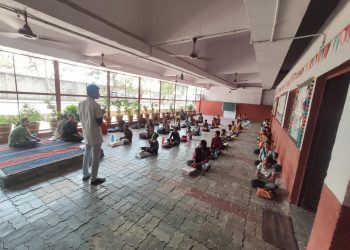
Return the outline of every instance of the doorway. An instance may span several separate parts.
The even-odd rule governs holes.
[[[307,163],[299,200],[299,205],[304,208],[311,211],[316,212],[325,177],[326,177],[328,168],[338,128],[339,122],[341,118],[350,82],[350,71],[336,77],[326,80],[325,85],[314,134],[311,144],[310,152]]]

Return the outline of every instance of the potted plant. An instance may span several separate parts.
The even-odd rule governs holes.
[[[50,100],[46,100],[43,102],[47,105],[47,109],[50,110],[50,114],[49,119],[50,128],[51,132],[54,132],[56,130],[58,122],[61,117],[61,113],[59,112],[57,112],[56,107],[54,104],[52,104]]]
[[[13,116],[8,116],[0,115],[0,142],[6,142],[8,139],[9,134],[10,134],[12,129],[12,125],[17,123],[18,121],[17,117]]]
[[[74,104],[69,104],[71,105],[67,105],[63,111],[63,114],[69,115],[70,114],[74,116],[76,120],[80,121],[78,120],[80,120],[79,117],[78,110],[78,106]]]
[[[131,124],[133,120],[132,107],[131,103],[127,100],[122,100],[122,106],[124,107],[125,113],[126,113],[128,118],[128,122]]]
[[[187,107],[188,113],[189,115],[193,115],[193,108],[194,108],[193,104],[188,104]]]
[[[132,103],[131,102],[132,109],[134,113],[134,115],[135,113],[137,117],[137,121],[139,121],[141,116],[140,111],[141,111],[140,107],[141,108],[140,104],[136,101]]]
[[[29,122],[29,126],[28,129],[30,133],[38,133],[40,125],[41,116],[38,110],[34,107],[29,104],[24,104],[21,110],[20,111],[20,117],[23,118],[28,118]]]
[[[146,118],[148,120],[150,115],[149,115],[147,106],[143,106],[145,116],[145,120]]]
[[[104,119],[108,124],[111,123],[110,108],[110,104],[107,97],[103,97],[102,99],[101,97],[102,102],[101,106],[103,113],[103,117]]]
[[[121,108],[123,105],[122,100],[115,100],[111,102],[113,106],[114,105],[116,108],[116,115],[117,113],[116,117],[117,121],[121,120],[123,117],[123,115],[121,113]]]

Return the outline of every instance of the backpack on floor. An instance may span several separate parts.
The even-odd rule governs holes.
[[[257,188],[257,192],[256,193],[258,197],[266,199],[271,200],[273,199],[273,195],[272,191],[262,188]]]

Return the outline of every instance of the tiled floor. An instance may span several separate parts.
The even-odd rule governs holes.
[[[101,163],[99,174],[108,179],[102,186],[93,187],[87,182],[82,182],[81,170],[63,173],[26,187],[20,187],[16,190],[0,191],[0,249],[165,249],[277,249],[262,240],[261,221],[262,208],[269,208],[289,215],[289,204],[284,201],[278,203],[257,198],[254,191],[249,185],[255,170],[253,163],[256,157],[252,152],[255,147],[257,124],[251,124],[237,140],[229,143],[229,147],[212,166],[212,170],[204,176],[189,177],[181,174],[181,170],[202,138],[209,140],[215,132],[204,133],[202,137],[194,137],[193,141],[182,144],[178,147],[167,150],[161,148],[158,156],[141,160],[134,157],[140,146],[147,145],[147,141],[139,140],[137,135],[141,130],[134,130],[134,142],[130,145],[114,148],[104,147],[106,156]]]

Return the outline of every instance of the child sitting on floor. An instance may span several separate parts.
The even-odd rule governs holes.
[[[221,153],[222,147],[222,140],[220,136],[220,131],[215,131],[215,137],[213,137],[211,143],[211,147],[212,157],[214,160],[218,158],[219,154]]]
[[[216,119],[216,124],[218,125],[222,124],[221,123],[220,115],[218,115]]]
[[[179,130],[181,129],[180,118],[176,118],[175,123],[176,124],[171,126],[173,130],[175,127],[176,129]]]
[[[158,127],[157,133],[162,134],[166,134],[170,133],[170,125],[167,119],[165,118],[164,117],[163,126],[159,128]]]
[[[214,117],[212,121],[211,128],[218,128],[217,121],[218,120]]]
[[[255,172],[256,178],[251,181],[251,183],[252,187],[257,188],[264,188],[273,191],[277,189],[278,187],[276,183],[275,185],[275,179],[276,181],[277,174],[275,170],[272,165],[273,165],[273,161],[272,157],[269,156],[265,157],[264,161],[260,163],[257,167],[256,174]]]
[[[75,119],[74,115],[70,114],[68,116],[68,122],[64,125],[63,129],[63,133],[62,137],[64,141],[71,142],[81,142],[84,138],[79,132],[77,128],[78,121]]]
[[[122,143],[124,144],[128,144],[132,142],[133,133],[132,132],[129,128],[129,125],[127,124],[125,124],[124,131],[124,136],[120,138],[120,141],[124,142]]]
[[[202,130],[203,131],[209,132],[210,131],[208,122],[206,121],[208,120],[205,120],[203,125]]]
[[[170,148],[174,146],[178,146],[180,143],[180,136],[178,132],[177,133],[177,129],[178,128],[174,127],[172,132],[170,136],[167,140],[167,143],[163,144],[163,147],[168,148]]]
[[[276,153],[272,147],[272,143],[268,140],[264,142],[264,146],[260,149],[260,153],[259,154],[258,159],[255,163],[255,165],[257,165],[261,163],[267,157],[271,157],[273,159],[274,163],[276,163],[278,154]]]
[[[191,160],[187,161],[187,165],[194,168],[198,170],[205,171],[209,171],[210,167],[209,161],[211,158],[211,154],[210,150],[207,146],[207,144],[206,140],[201,140],[199,146],[196,148]]]
[[[203,118],[202,113],[200,113],[198,118],[197,121],[199,123],[203,123]]]
[[[157,141],[158,135],[157,133],[153,133],[152,137],[149,140],[150,147],[141,147],[141,151],[138,156],[138,158],[145,158],[152,155],[156,155],[158,154],[159,144],[158,139]]]
[[[188,140],[192,140],[192,138],[193,134],[190,126],[188,126],[186,131],[187,139]]]
[[[193,136],[200,136],[200,127],[198,123],[196,121],[196,123],[193,129],[193,133],[192,131]]]
[[[146,125],[146,130],[145,132],[141,132],[139,135],[139,138],[142,139],[150,139],[154,132],[154,128],[153,123],[150,123]]]

